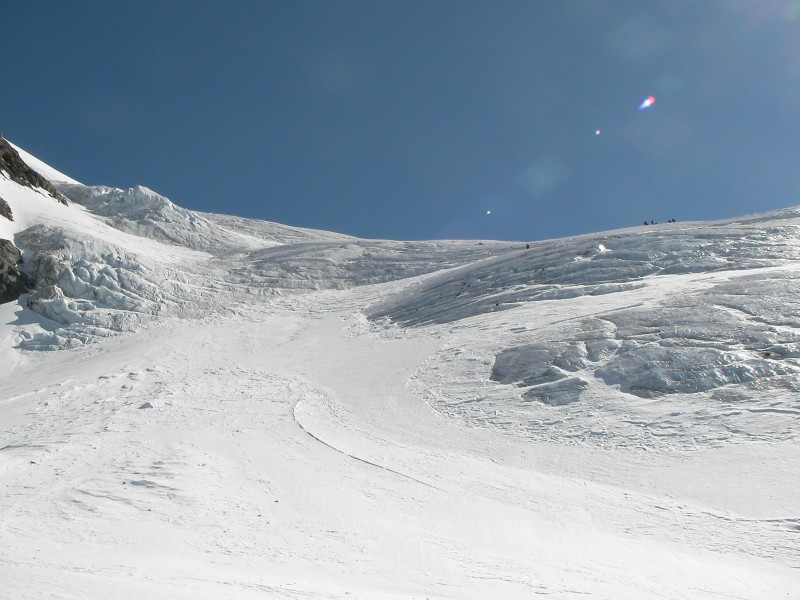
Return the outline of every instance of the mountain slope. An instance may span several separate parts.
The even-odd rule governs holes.
[[[0,597],[445,599],[484,598],[789,598],[798,590],[800,507],[797,503],[800,401],[799,209],[710,223],[675,223],[523,245],[500,242],[403,242],[366,240],[245,219],[189,212],[146,188],[123,190],[56,181],[69,206],[0,176],[0,192],[16,216],[0,224],[22,251],[37,290],[0,310]]]

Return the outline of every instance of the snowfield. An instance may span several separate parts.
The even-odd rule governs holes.
[[[20,247],[37,290],[0,310],[0,598],[230,599],[237,598],[390,600],[523,599],[800,599],[800,207],[712,223],[673,223],[532,243],[457,241],[405,242],[370,240],[252,220],[188,211],[143,186],[127,190],[80,184],[28,155],[20,155],[72,201],[67,207],[0,174],[0,195],[13,210],[14,222],[0,216],[0,234]]]

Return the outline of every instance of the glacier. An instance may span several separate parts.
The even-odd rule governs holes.
[[[19,247],[32,289],[0,310],[0,597],[449,599],[480,598],[791,598],[800,590],[800,441],[800,207],[712,222],[679,222],[535,242],[370,240],[329,232],[185,209],[142,185],[129,189],[82,185],[15,146],[22,160],[52,185],[58,194],[0,173],[0,194],[14,218],[0,217],[0,236]]]

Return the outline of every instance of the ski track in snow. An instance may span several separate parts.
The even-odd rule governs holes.
[[[60,189],[85,206],[51,208],[44,196],[0,178],[0,192],[20,218],[4,228],[40,268],[41,284],[57,286],[60,296],[40,299],[36,313],[18,303],[0,306],[0,598],[302,598],[422,600],[486,598],[728,599],[793,598],[800,587],[799,443],[800,337],[798,210],[787,210],[714,224],[676,224],[536,243],[527,251],[505,242],[381,242],[183,210],[148,189],[88,188],[64,177]]]

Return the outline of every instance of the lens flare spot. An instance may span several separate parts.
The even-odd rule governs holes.
[[[642,101],[638,108],[639,110],[643,110],[650,107],[654,105],[656,101],[656,99],[654,96],[650,95]]]

